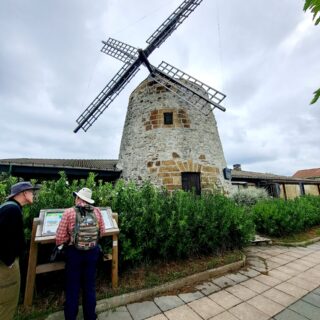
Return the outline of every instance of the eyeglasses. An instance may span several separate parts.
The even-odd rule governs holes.
[[[32,190],[27,190],[23,192],[24,194],[28,192],[34,196],[35,194],[36,193]]]

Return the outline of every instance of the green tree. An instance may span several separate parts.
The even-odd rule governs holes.
[[[315,25],[318,25],[320,22],[320,0],[306,0],[305,3],[304,7],[304,11],[310,10],[313,14],[313,20],[315,21]]]
[[[313,14],[313,19],[315,23],[315,25],[318,25],[320,22],[320,0],[306,0],[305,3],[304,7],[304,11],[310,10]],[[313,104],[317,102],[317,101],[320,97],[320,88],[314,92],[314,96],[310,103],[311,104]]]

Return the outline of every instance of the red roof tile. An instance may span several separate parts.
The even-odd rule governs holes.
[[[293,176],[293,177],[298,178],[320,178],[320,168],[316,168],[312,169],[306,169],[297,171]]]

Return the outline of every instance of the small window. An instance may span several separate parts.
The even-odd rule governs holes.
[[[164,123],[165,125],[169,125],[173,124],[173,113],[171,112],[165,112],[164,115]]]

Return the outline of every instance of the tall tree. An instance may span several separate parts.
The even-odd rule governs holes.
[[[310,10],[313,14],[313,19],[315,23],[315,25],[318,25],[320,22],[320,0],[306,0],[305,3],[304,7],[304,11]],[[317,102],[317,101],[320,97],[320,88],[314,92],[314,96],[310,103],[311,104],[313,104]]]

